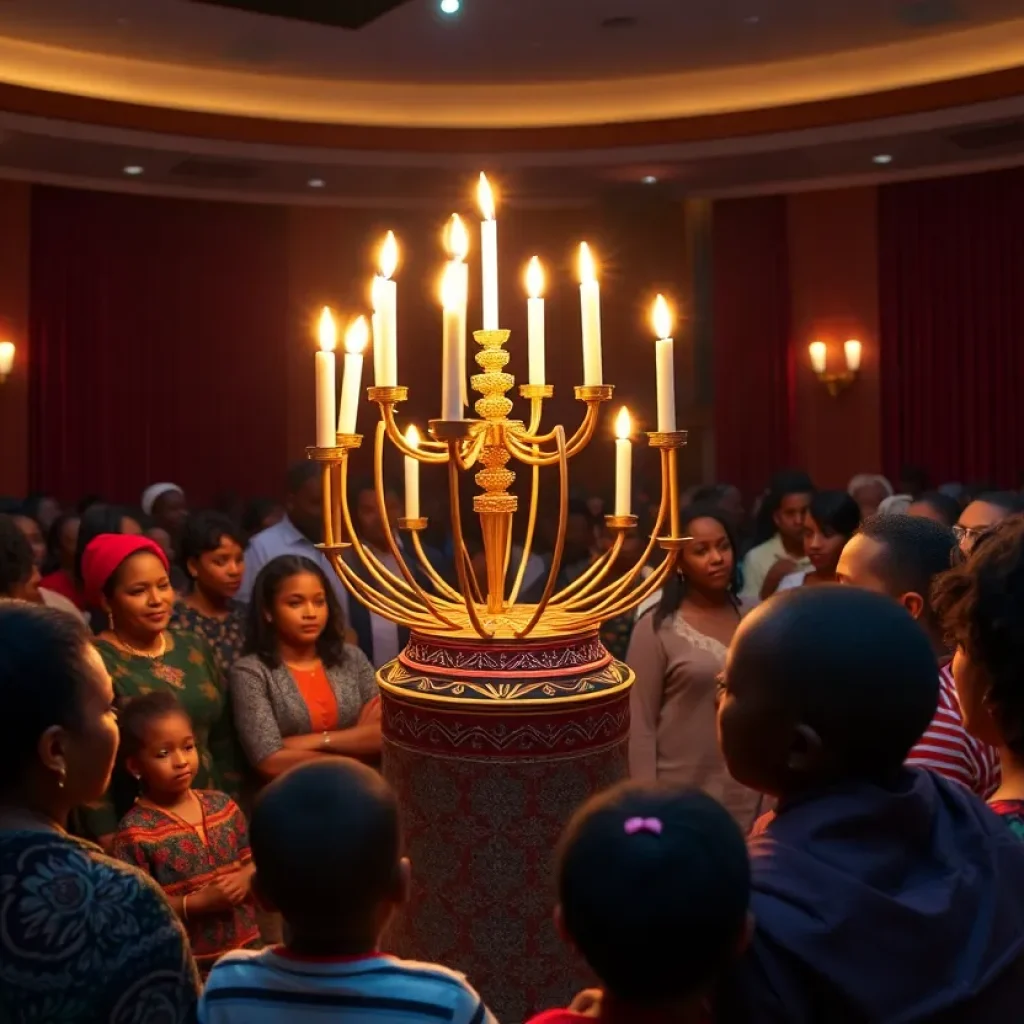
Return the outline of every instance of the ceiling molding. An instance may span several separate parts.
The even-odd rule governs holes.
[[[799,59],[651,76],[586,81],[448,84],[347,81],[264,74],[154,62],[52,46],[0,36],[0,81],[24,89],[72,95],[93,101],[233,119],[382,130],[411,128],[432,134],[438,129],[489,130],[600,128],[608,125],[708,119],[841,102],[857,97],[925,88],[957,79],[974,79],[1024,67],[1024,18],[888,45]]]

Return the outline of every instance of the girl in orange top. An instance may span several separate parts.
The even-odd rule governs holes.
[[[308,558],[288,555],[277,557],[265,565],[255,581],[249,613],[244,655],[230,670],[230,686],[237,734],[250,763],[263,778],[272,778],[297,763],[328,756],[343,755],[374,762],[381,754],[380,699],[372,666],[359,648],[345,643],[342,611],[320,568]]]

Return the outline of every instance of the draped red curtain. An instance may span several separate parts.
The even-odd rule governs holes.
[[[1024,168],[979,175],[883,186],[879,199],[879,254],[883,405],[883,439],[888,473],[907,463],[924,465],[934,482],[983,480],[1015,486],[1024,467],[1024,418],[1021,411],[1024,380]]]
[[[245,496],[278,491],[286,460],[285,345],[288,309],[284,210],[276,207],[176,200],[37,187],[33,199],[31,250],[31,475],[33,487],[68,500],[96,491],[111,500],[136,502],[143,487],[158,480],[175,480],[198,502],[232,488]]]
[[[736,484],[750,498],[765,487],[772,473],[786,466],[790,456],[793,391],[789,340],[791,312],[786,198],[780,195],[716,202],[713,216],[714,408],[716,471],[718,480]]]

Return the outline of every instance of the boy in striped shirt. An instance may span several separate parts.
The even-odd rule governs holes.
[[[252,885],[263,907],[283,914],[287,943],[261,952],[240,951],[223,957],[213,968],[199,1006],[199,1024],[267,1024],[336,1021],[340,1024],[375,1024],[379,1022],[475,1024],[496,1024],[492,1014],[462,976],[438,965],[405,961],[380,953],[379,939],[394,911],[407,898],[410,862],[401,856],[397,802],[388,784],[373,770],[346,757],[302,764],[269,784],[255,804],[249,838],[256,870]]]
[[[907,759],[907,765],[928,769],[963,785],[984,799],[997,789],[1000,777],[998,754],[993,748],[973,737],[966,731],[950,668],[950,656],[932,612],[929,597],[933,580],[951,567],[951,558],[957,546],[952,530],[932,520],[901,515],[881,515],[866,520],[859,531],[845,546],[836,569],[838,581],[886,595],[900,602],[928,634],[940,665],[938,711]]]

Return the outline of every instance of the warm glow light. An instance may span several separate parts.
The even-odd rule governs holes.
[[[809,351],[811,363],[815,373],[820,374],[825,372],[827,364],[827,347],[825,343],[821,341],[815,341],[810,344]]]
[[[652,322],[657,338],[662,339],[671,337],[673,322],[671,311],[663,295],[658,294],[655,300],[652,311]]]
[[[346,332],[344,344],[346,352],[353,354],[360,354],[364,352],[369,341],[369,328],[365,316],[360,315],[350,324]]]
[[[388,231],[382,244],[379,257],[379,272],[382,277],[390,279],[394,274],[397,267],[399,256],[397,242],[393,231]]]
[[[449,256],[458,261],[465,261],[469,250],[469,238],[464,224],[458,214],[453,214],[448,223],[446,230],[446,239],[445,243]]]
[[[410,425],[407,430],[405,435],[405,439],[408,446],[414,449],[419,449],[420,445],[420,433],[415,425]]]
[[[441,280],[440,295],[443,308],[447,310],[454,310],[460,307],[463,295],[462,283],[458,270],[459,264],[449,262],[446,266]]]
[[[581,284],[585,284],[594,282],[596,278],[596,269],[595,264],[587,243],[584,242],[580,244],[578,265]]]
[[[629,439],[632,433],[632,423],[630,415],[627,408],[623,405],[615,421],[615,434],[618,439],[622,440]]]
[[[543,270],[538,257],[534,255],[529,262],[525,276],[527,293],[530,298],[540,298],[543,292],[545,282]]]
[[[476,195],[481,213],[486,220],[493,220],[495,217],[495,206],[493,193],[491,187],[485,174],[481,172]]]
[[[861,341],[854,339],[850,339],[845,342],[844,349],[847,367],[850,372],[857,372],[861,366],[862,348]]]
[[[337,345],[337,331],[334,318],[329,307],[324,306],[319,321],[318,332],[320,349],[323,351],[334,351]]]
[[[15,344],[9,341],[2,341],[0,344],[0,380],[9,375],[13,367],[15,352]]]

